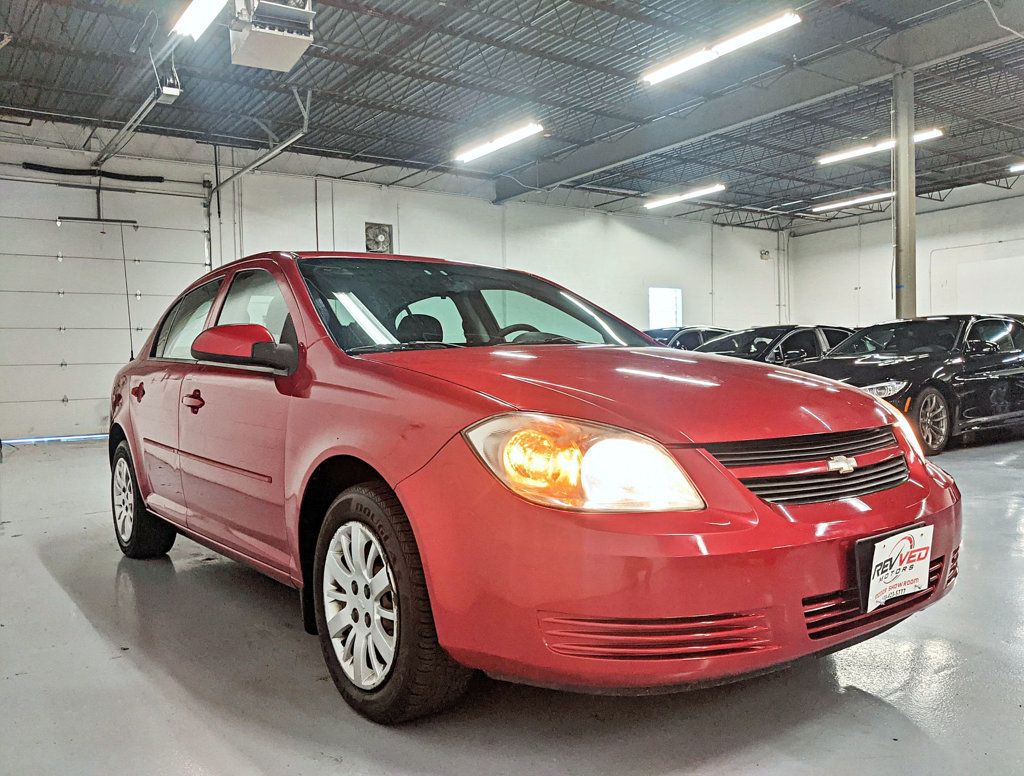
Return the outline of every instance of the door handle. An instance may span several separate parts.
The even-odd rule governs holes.
[[[201,396],[201,393],[199,389],[195,389],[191,394],[184,396],[181,400],[182,404],[190,408],[193,414],[197,414],[200,408],[204,406],[205,402]]]
[[[141,402],[145,394],[144,384],[141,382],[130,390],[131,395],[136,398],[137,402]]]

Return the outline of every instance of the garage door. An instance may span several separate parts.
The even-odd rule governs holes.
[[[22,181],[0,181],[0,439],[107,432],[109,417],[109,393],[113,376],[145,339],[160,315],[182,288],[205,271],[207,247],[202,201],[195,197],[146,193],[103,192],[103,214],[105,218],[134,219],[138,226],[59,220],[59,216],[87,216],[95,213],[95,191]]]

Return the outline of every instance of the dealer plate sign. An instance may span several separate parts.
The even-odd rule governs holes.
[[[928,583],[933,527],[929,525],[914,528],[879,540],[875,543],[871,562],[866,607],[866,612],[871,612],[891,599],[928,589]]]

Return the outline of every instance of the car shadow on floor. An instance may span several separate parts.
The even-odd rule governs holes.
[[[361,719],[345,705],[326,675],[317,639],[302,632],[296,592],[181,538],[169,557],[147,562],[120,558],[112,539],[101,544],[96,538],[69,552],[62,542],[38,546],[43,563],[98,632],[156,684],[172,681],[234,736],[250,736],[255,747],[285,738],[296,751],[338,753],[345,761],[383,772],[456,773],[664,773],[685,771],[720,772],[739,763],[754,765],[768,751],[791,761],[799,772],[822,772],[807,758],[818,756],[854,764],[864,738],[837,739],[836,734],[853,720],[870,720],[870,736],[879,735],[879,745],[902,739],[904,757],[929,744],[931,739],[898,709],[872,695],[841,683],[833,658],[811,659],[783,672],[707,690],[648,697],[599,697],[557,692],[478,678],[461,704],[451,712],[389,730]]]

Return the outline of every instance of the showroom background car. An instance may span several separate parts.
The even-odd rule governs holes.
[[[693,350],[705,342],[727,333],[729,329],[703,326],[686,326],[684,327],[671,327],[647,330],[646,334],[662,344],[682,350]]]
[[[750,360],[789,365],[818,358],[848,337],[853,331],[842,327],[785,325],[774,325],[751,328],[726,334],[711,340],[694,349],[700,352],[715,353]]]
[[[564,288],[522,272],[387,255],[268,253],[224,265],[192,284],[172,305],[137,356],[119,372],[112,390],[110,440],[114,534],[123,552],[134,559],[162,555],[180,533],[300,590],[303,622],[318,637],[329,672],[343,698],[371,720],[392,723],[431,713],[455,702],[475,669],[514,681],[591,691],[644,692],[740,678],[871,637],[945,595],[956,576],[961,525],[959,492],[951,477],[925,459],[906,420],[885,403],[859,390],[785,368],[651,346],[643,334]],[[882,561],[905,544],[900,567]]]
[[[928,454],[941,453],[952,437],[973,431],[1024,423],[1024,325],[1018,315],[956,315],[928,317],[887,323],[863,328],[819,361],[799,365],[802,370],[860,387],[896,406],[911,419]]]

